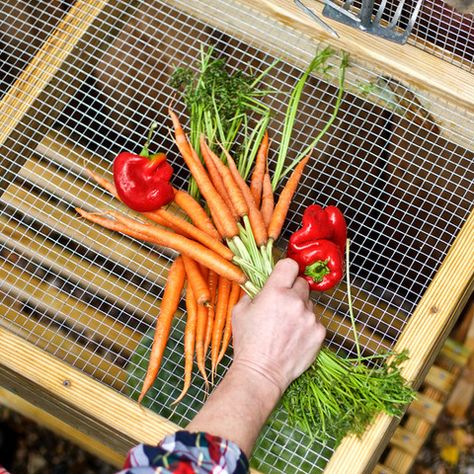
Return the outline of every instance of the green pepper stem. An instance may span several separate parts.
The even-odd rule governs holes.
[[[328,266],[328,260],[319,260],[314,262],[310,265],[306,266],[304,274],[311,277],[315,283],[319,283],[323,281],[324,277],[330,273],[330,270]]]
[[[139,155],[145,157],[149,158],[150,154],[149,153],[149,146],[151,142],[151,140],[155,131],[158,127],[158,123],[155,121],[153,121],[148,132],[147,139]]]
[[[346,241],[346,272],[347,292],[349,312],[352,326],[357,353],[357,357],[358,361],[361,361],[361,351],[358,334],[356,327],[354,314],[353,311],[352,299],[351,288],[350,276],[349,272],[350,266],[349,258],[350,254],[350,241],[348,238]]]

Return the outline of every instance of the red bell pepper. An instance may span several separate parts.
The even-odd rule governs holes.
[[[304,212],[302,220],[302,228],[293,233],[290,239],[290,246],[293,244],[297,245],[305,242],[323,239],[329,240],[337,244],[344,256],[347,237],[347,226],[342,212],[336,206],[328,206],[324,209],[318,205],[309,205]]]
[[[163,153],[151,154],[148,149],[152,134],[157,125],[153,123],[149,133],[147,141],[139,155],[128,152],[122,152],[118,154],[113,163],[113,173],[115,185],[120,198],[127,206],[136,211],[141,212],[148,212],[156,210],[173,200],[174,196],[174,192],[170,182],[173,173],[173,169],[166,161],[166,155]]]
[[[298,263],[300,275],[308,281],[311,290],[318,291],[325,291],[335,286],[342,279],[343,273],[343,258],[339,247],[334,243],[324,238],[319,240],[309,241],[288,247],[287,256],[293,259]]]
[[[342,212],[336,206],[329,206],[324,209],[318,205],[312,205],[307,207],[303,215],[301,228],[295,232],[290,238],[287,256],[298,262],[300,269],[300,275],[308,281],[312,290],[319,291],[325,291],[336,285],[342,278],[343,274],[344,258],[347,236],[347,226]]]

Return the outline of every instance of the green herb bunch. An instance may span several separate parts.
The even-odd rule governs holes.
[[[200,63],[197,71],[187,67],[178,67],[171,76],[170,83],[171,87],[179,90],[189,113],[190,133],[190,140],[194,149],[199,151],[200,134],[204,134],[213,150],[220,154],[220,146],[224,147],[228,152],[234,144],[238,133],[242,132],[244,137],[238,154],[236,158],[241,173],[246,178],[252,166],[260,142],[270,118],[270,108],[261,100],[266,96],[275,91],[270,88],[259,88],[260,83],[273,67],[275,63],[257,76],[249,75],[240,70],[228,72],[228,67],[224,59],[213,58],[214,48],[210,47],[206,50],[201,47]],[[192,179],[190,185],[190,192],[195,196],[199,195],[196,185]]]
[[[379,413],[386,413],[392,416],[401,416],[405,408],[413,399],[415,394],[400,374],[400,364],[407,359],[407,354],[403,352],[399,354],[385,353],[363,358],[344,358],[324,347],[320,352],[316,361],[305,373],[293,382],[287,390],[282,400],[282,405],[288,416],[289,423],[298,427],[314,439],[321,441],[335,440],[336,445],[348,434],[361,435]],[[373,363],[372,367],[366,363]]]
[[[321,441],[334,441],[336,447],[345,435],[361,435],[380,413],[385,413],[391,416],[401,416],[409,403],[415,398],[416,394],[403,377],[400,371],[400,365],[409,358],[407,352],[395,353],[391,351],[363,357],[356,327],[352,303],[349,260],[350,252],[348,239],[346,245],[346,280],[349,312],[357,355],[356,359],[343,357],[326,348],[322,348],[312,366],[290,385],[283,397],[282,404],[287,414],[290,424],[297,426],[314,439]]]

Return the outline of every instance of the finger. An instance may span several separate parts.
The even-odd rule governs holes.
[[[240,311],[241,309],[245,309],[251,302],[252,301],[250,297],[246,294],[244,294],[240,299],[233,309],[235,312],[235,310]]]
[[[308,301],[310,291],[308,282],[303,278],[299,277],[297,277],[293,285],[293,288],[300,297],[306,302]]]
[[[293,285],[298,275],[299,267],[297,263],[293,259],[288,258],[278,261],[268,279],[265,286],[270,286],[282,288],[292,288]]]

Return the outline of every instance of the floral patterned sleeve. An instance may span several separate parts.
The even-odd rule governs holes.
[[[172,435],[165,437],[157,446],[139,445],[131,450],[127,457],[124,468],[119,474],[154,474],[158,473],[165,474],[171,473],[188,474],[203,474],[207,473],[218,474],[245,474],[249,472],[248,459],[235,443],[206,433],[192,433],[185,431],[179,431]]]

